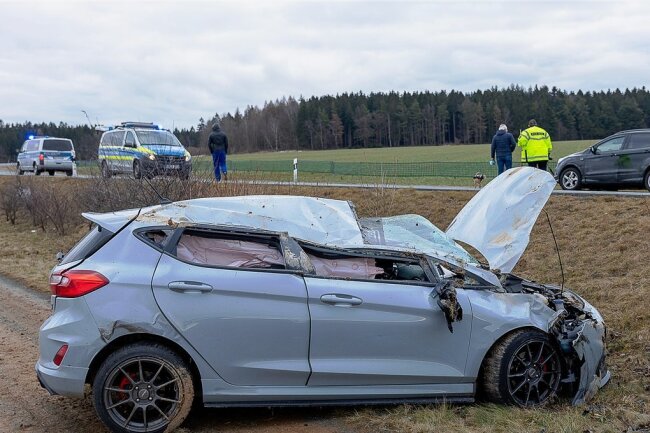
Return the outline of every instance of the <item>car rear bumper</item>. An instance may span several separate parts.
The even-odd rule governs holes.
[[[46,159],[43,164],[38,166],[39,170],[48,171],[52,170],[57,171],[72,171],[73,167],[73,162],[70,160],[50,160]]]
[[[59,395],[71,397],[83,397],[84,393],[85,378],[88,372],[88,368],[72,367],[63,365],[55,369],[46,367],[37,362],[35,368],[37,377],[41,386],[47,390],[52,395]]]
[[[54,301],[54,312],[42,325],[39,332],[39,356],[35,368],[39,382],[52,394],[76,397],[83,396],[85,383],[92,357],[103,347],[103,342],[93,318],[88,310],[86,302],[83,297],[71,298],[65,298],[57,297]],[[53,361],[64,345],[68,347],[58,365]]]

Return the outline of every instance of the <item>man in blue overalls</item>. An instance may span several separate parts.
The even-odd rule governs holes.
[[[226,135],[220,128],[219,124],[215,122],[212,127],[212,131],[209,137],[208,143],[209,149],[212,155],[215,177],[217,181],[221,181],[221,172],[222,172],[226,181],[227,181],[227,171],[226,156],[228,152],[228,140]]]

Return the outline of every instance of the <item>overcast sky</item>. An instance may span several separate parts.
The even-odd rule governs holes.
[[[311,96],[346,92],[452,90],[472,91],[496,86],[544,84],[570,90],[592,90],[648,86],[650,68],[650,1],[431,1],[427,2],[387,1],[280,2],[276,1],[189,2],[131,1],[23,2],[0,2],[0,119],[6,121],[63,121],[75,124],[86,122],[82,110],[86,110],[93,122],[108,124],[125,120],[152,121],[179,128],[198,124],[197,120],[285,96]]]

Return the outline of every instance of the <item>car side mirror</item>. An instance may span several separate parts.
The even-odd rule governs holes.
[[[590,149],[593,154],[597,154],[597,147],[595,146],[591,146]]]
[[[61,262],[61,261],[64,257],[65,254],[63,252],[59,251],[58,253],[57,251],[56,258],[57,262]]]
[[[461,321],[463,317],[463,311],[461,306],[457,299],[456,291],[450,281],[442,281],[437,284],[431,294],[431,296],[437,297],[437,304],[444,314],[449,331],[453,334],[453,322]]]

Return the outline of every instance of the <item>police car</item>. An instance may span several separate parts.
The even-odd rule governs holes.
[[[188,180],[192,166],[191,155],[171,132],[153,123],[133,122],[124,122],[115,127],[111,127],[103,133],[100,142],[98,156],[102,176],[106,178],[119,173],[132,174],[137,180],[144,176],[149,178],[159,175],[174,175]]]
[[[75,156],[74,146],[70,139],[45,136],[30,136],[23,144],[18,154],[17,161],[17,168],[18,174],[22,175],[26,171],[32,171],[35,175],[39,175],[45,171],[52,176],[58,171],[65,172],[68,176],[72,176],[73,172],[73,163]]]

